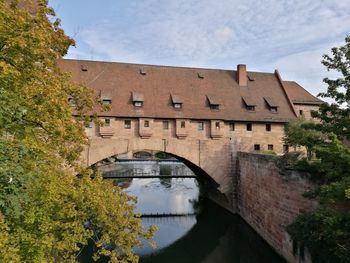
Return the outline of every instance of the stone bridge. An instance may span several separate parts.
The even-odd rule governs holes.
[[[100,161],[110,157],[125,158],[131,158],[135,152],[145,151],[152,153],[161,151],[169,154],[181,161],[190,168],[193,172],[199,176],[199,180],[203,179],[203,182],[207,183],[211,192],[209,197],[231,211],[235,213],[235,206],[233,201],[234,187],[234,171],[233,158],[235,158],[235,148],[233,143],[228,139],[222,138],[219,140],[195,140],[187,139],[181,140],[176,138],[172,139],[160,139],[154,138],[144,139],[135,137],[131,139],[123,138],[100,138],[96,137],[89,140],[89,145],[83,153],[83,159],[87,166],[94,165]]]
[[[154,138],[144,139],[136,137],[132,139],[122,138],[104,138],[94,137],[89,139],[90,143],[83,153],[83,159],[88,167],[110,157],[114,157],[123,159],[132,157],[135,152],[145,151],[150,153],[161,152],[168,153],[184,163],[196,173],[199,181],[203,179],[204,184],[209,185],[207,193],[209,198],[228,210],[239,215],[252,227],[282,256],[289,262],[311,262],[309,257],[303,259],[293,254],[293,247],[292,242],[285,228],[289,224],[302,212],[312,210],[317,206],[317,202],[303,198],[303,193],[314,186],[307,176],[293,171],[283,174],[277,164],[280,157],[253,153],[246,153],[238,152],[237,144],[229,138],[223,138],[219,140],[171,139],[158,139]]]

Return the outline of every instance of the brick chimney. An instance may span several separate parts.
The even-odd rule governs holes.
[[[240,65],[237,65],[237,81],[240,87],[241,86],[247,86],[247,76],[246,65],[242,64],[238,64]]]

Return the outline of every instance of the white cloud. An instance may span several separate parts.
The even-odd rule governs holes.
[[[258,3],[254,0],[241,1],[237,0],[150,0],[146,1],[129,1],[124,9],[118,10],[111,16],[102,17],[89,26],[82,29],[78,37],[78,47],[80,42],[87,46],[88,53],[87,58],[94,54],[94,59],[98,59],[139,63],[210,67],[233,68],[239,63],[248,63],[248,68],[265,69],[270,66],[277,67],[288,77],[297,79],[303,76],[307,85],[317,86],[312,81],[319,83],[323,65],[319,64],[322,54],[327,52],[334,43],[339,43],[349,33],[350,17],[350,6],[348,0],[331,1],[297,0],[292,1],[266,0]]]

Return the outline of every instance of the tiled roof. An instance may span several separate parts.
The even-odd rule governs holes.
[[[314,96],[307,91],[297,83],[293,81],[283,81],[285,87],[288,94],[288,95],[294,104],[299,104],[314,105],[318,105],[323,103],[323,101]]]
[[[255,97],[251,96],[242,96],[242,98],[244,102],[247,106],[256,106],[257,104]]]
[[[279,105],[273,98],[269,97],[264,97],[265,101],[267,102],[270,107],[278,107]]]
[[[100,116],[133,117],[168,118],[213,119],[243,121],[259,121],[284,122],[296,117],[277,72],[271,73],[248,72],[248,86],[239,86],[237,82],[237,71],[233,70],[205,69],[132,64],[76,60],[60,60],[59,65],[63,71],[71,72],[74,81],[84,83],[96,90],[96,94],[107,94],[112,98],[111,111],[99,113]],[[142,94],[144,103],[142,108],[135,109],[131,99],[133,92]],[[247,111],[242,100],[243,97],[253,99],[255,106],[255,112]],[[277,113],[271,112],[264,98],[270,98],[279,105]],[[172,94],[181,100],[183,104],[181,110],[175,110],[172,103]],[[208,98],[221,105],[218,111],[210,108]],[[88,70],[83,72],[82,67]],[[199,78],[198,73],[203,77]]]

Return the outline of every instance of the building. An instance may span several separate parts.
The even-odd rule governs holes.
[[[273,73],[250,72],[246,70],[246,65],[238,65],[236,70],[227,70],[146,65],[64,59],[58,62],[62,70],[71,72],[73,81],[88,84],[101,98],[103,103],[111,106],[111,110],[107,112],[98,112],[98,116],[103,120],[104,125],[99,126],[92,122],[85,130],[90,139],[99,138],[125,138],[138,137],[145,140],[152,138],[179,140],[223,140],[234,145],[235,150],[252,152],[273,151],[280,153],[288,150],[288,146],[283,144],[284,126],[287,122],[302,115],[307,119],[311,119],[311,110],[316,110],[322,101],[316,98],[295,82],[283,81],[277,70]]]

